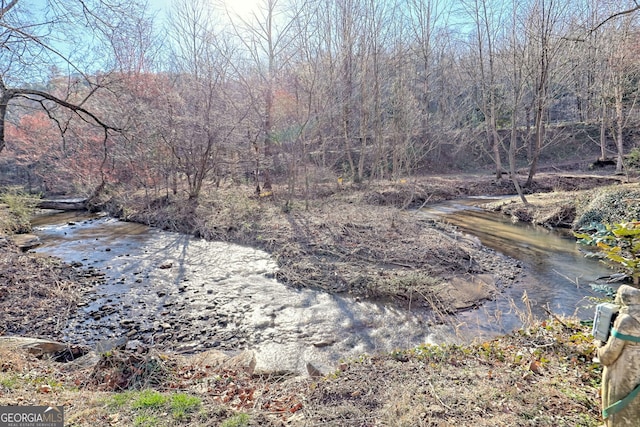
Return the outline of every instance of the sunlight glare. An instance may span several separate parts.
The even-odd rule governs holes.
[[[259,14],[262,4],[265,0],[223,0],[224,7],[228,10],[229,15],[233,18],[239,17],[243,20],[247,21],[252,19],[255,14]]]

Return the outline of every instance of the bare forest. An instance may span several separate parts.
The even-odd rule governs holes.
[[[277,183],[285,194],[310,196],[325,183],[407,179],[417,175],[481,170],[523,186],[530,185],[543,164],[599,159],[615,162],[618,173],[625,169],[625,156],[637,144],[638,106],[640,71],[640,6],[637,1],[463,0],[264,0],[249,13],[238,15],[221,1],[174,0],[160,11],[141,1],[97,0],[0,1],[0,183],[26,183],[31,190],[48,194],[88,194],[110,182],[142,190],[154,198],[173,191],[196,202],[204,186],[251,184],[258,194],[268,195]]]

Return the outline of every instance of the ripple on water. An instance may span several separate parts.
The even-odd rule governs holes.
[[[252,248],[220,242],[210,242],[177,233],[166,232],[105,217],[54,219],[48,223],[41,219],[35,230],[44,243],[36,251],[60,257],[67,262],[79,262],[106,272],[105,282],[98,285],[90,299],[69,322],[65,330],[66,339],[73,342],[92,344],[104,339],[126,336],[130,339],[184,351],[212,348],[233,351],[245,348],[255,349],[258,356],[258,369],[285,369],[306,372],[308,362],[316,367],[330,369],[341,358],[413,346],[432,340],[427,313],[410,313],[379,304],[360,302],[314,290],[289,288],[272,278],[277,265],[267,253]]]

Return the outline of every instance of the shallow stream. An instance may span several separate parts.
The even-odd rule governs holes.
[[[36,231],[43,243],[36,251],[59,257],[66,261],[105,272],[106,283],[98,286],[90,301],[67,325],[65,332],[67,341],[94,345],[97,341],[125,336],[178,351],[191,352],[207,348],[234,351],[247,347],[257,352],[258,369],[306,372],[308,363],[324,372],[332,369],[340,358],[412,346],[425,342],[440,342],[445,338],[433,336],[437,332],[428,327],[428,315],[412,313],[379,304],[358,301],[317,291],[292,289],[271,278],[277,267],[275,261],[265,252],[242,246],[218,242],[210,242],[177,233],[165,232],[138,224],[122,222],[108,217],[76,217],[66,213],[35,220]]]
[[[532,318],[548,318],[550,313],[558,315],[575,315],[582,319],[591,319],[593,315],[593,297],[603,298],[602,294],[594,291],[591,284],[603,284],[602,280],[614,272],[597,260],[585,257],[569,230],[554,230],[530,223],[514,222],[507,216],[482,209],[480,205],[496,200],[487,198],[471,198],[466,200],[449,201],[425,208],[422,212],[427,217],[441,219],[455,226],[461,231],[477,237],[483,245],[521,261],[524,268],[524,277],[494,300],[486,303],[479,309],[458,315],[459,323],[482,336],[490,336],[511,331]]]
[[[99,341],[124,337],[182,352],[192,352],[208,348],[232,351],[249,348],[257,352],[258,370],[285,370],[306,373],[310,364],[324,372],[331,370],[341,358],[414,346],[426,342],[434,343],[494,336],[520,327],[528,315],[547,316],[544,306],[554,313],[591,316],[585,296],[592,294],[590,283],[610,273],[605,267],[579,254],[574,241],[542,228],[512,224],[498,215],[485,212],[472,206],[476,201],[440,204],[425,210],[421,214],[446,220],[478,237],[486,245],[523,261],[528,275],[523,281],[481,308],[456,315],[448,325],[432,326],[428,313],[407,311],[371,302],[365,302],[312,290],[295,290],[272,278],[278,266],[266,252],[242,246],[204,240],[176,233],[167,232],[107,217],[62,213],[34,219],[35,232],[44,243],[35,250],[105,273],[105,282],[90,293],[90,301],[70,320],[65,330],[65,338],[70,342],[94,345]]]

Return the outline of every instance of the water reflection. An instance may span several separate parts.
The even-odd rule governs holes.
[[[605,265],[593,259],[584,257],[574,239],[568,232],[553,230],[540,226],[518,222],[514,223],[507,216],[481,209],[477,205],[484,202],[477,198],[463,201],[446,202],[423,210],[425,216],[446,221],[463,231],[478,237],[484,245],[521,261],[524,267],[525,275],[518,283],[476,311],[464,313],[458,316],[460,323],[471,329],[471,336],[479,331],[484,336],[493,336],[497,333],[505,333],[522,326],[530,316],[546,318],[552,313],[559,315],[575,315],[583,319],[590,319],[593,314],[593,301],[588,297],[603,297],[593,291],[591,284],[612,273]]]

